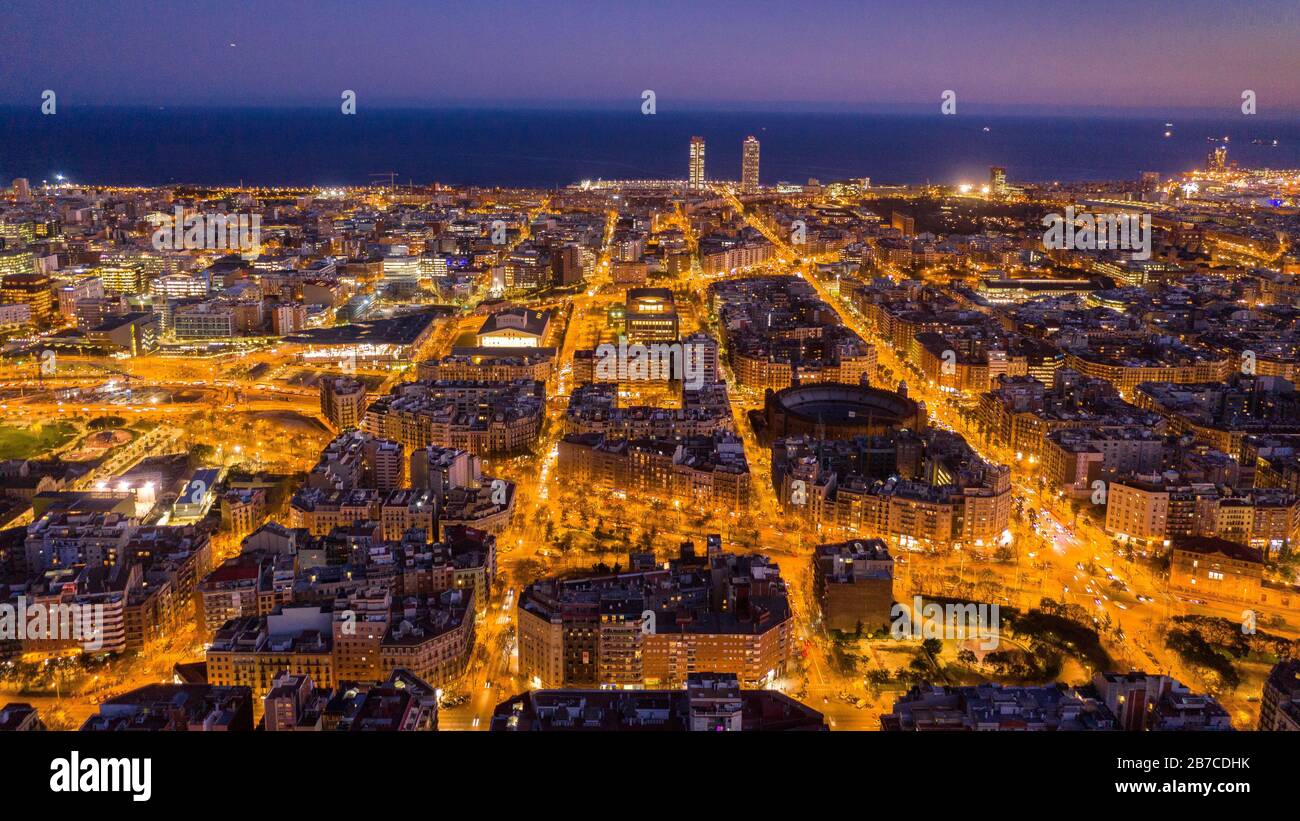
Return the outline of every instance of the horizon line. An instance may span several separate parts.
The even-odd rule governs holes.
[[[1279,108],[1267,113],[1246,115],[1231,107],[1189,106],[1117,106],[961,101],[954,115],[938,114],[938,99],[933,103],[758,101],[714,101],[692,100],[675,101],[665,109],[661,103],[654,115],[642,115],[640,96],[626,100],[506,100],[452,99],[436,101],[410,101],[398,99],[380,99],[359,104],[358,114],[367,109],[390,112],[407,111],[460,111],[543,112],[624,113],[645,116],[684,114],[829,114],[933,115],[952,118],[1029,116],[1034,117],[1092,116],[1102,118],[1161,119],[1175,116],[1225,120],[1241,118],[1247,122],[1272,122],[1300,116],[1300,108]],[[247,101],[234,102],[216,101],[173,103],[143,102],[79,102],[59,99],[60,109],[72,111],[116,110],[237,111],[336,111],[339,100]],[[39,113],[40,101],[13,102],[0,100],[0,110],[30,109]]]

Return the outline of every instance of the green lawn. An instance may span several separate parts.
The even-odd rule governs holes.
[[[26,459],[38,456],[46,451],[64,444],[77,434],[76,426],[66,422],[27,427],[0,425],[0,459]]]

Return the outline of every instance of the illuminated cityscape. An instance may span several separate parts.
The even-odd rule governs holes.
[[[921,732],[1221,733],[1300,731],[1300,181],[1294,122],[1213,130],[1201,120],[1141,112],[1144,142],[1122,174],[1089,162],[1110,143],[1070,132],[1080,154],[1049,167],[1015,149],[1041,131],[1035,121],[957,114],[942,84],[926,98],[927,114],[757,113],[672,112],[670,93],[631,95],[611,125],[582,110],[591,137],[548,144],[528,132],[571,115],[544,106],[490,129],[475,109],[435,109],[457,126],[466,173],[435,179],[403,169],[404,110],[345,138],[388,147],[325,173],[249,174],[218,184],[196,165],[133,179],[80,172],[52,146],[39,163],[70,163],[55,174],[0,161],[0,731],[405,732],[534,732],[755,731],[870,732],[879,740]],[[934,164],[820,152],[818,129],[839,129],[843,147],[871,128],[911,128]],[[366,117],[366,97],[349,89],[323,107],[350,127]],[[599,129],[646,129],[610,161]],[[219,109],[232,131],[286,114]],[[587,175],[546,184],[512,176],[513,164],[556,176],[590,166]],[[1254,91],[1240,97],[1242,117],[1254,115]],[[821,55],[786,55],[815,69]]]
[[[3,209],[5,314],[12,316],[4,357],[5,517],[2,551],[10,602],[32,608],[103,605],[103,636],[9,638],[4,675],[50,727],[94,726],[97,704],[176,677],[187,687],[244,688],[255,721],[282,674],[314,690],[406,672],[440,692],[439,729],[506,728],[497,707],[527,690],[681,688],[694,673],[731,677],[742,690],[776,690],[820,713],[829,729],[908,728],[934,687],[1075,686],[1136,669],[1214,701],[1214,726],[1257,727],[1269,665],[1219,662],[1200,654],[1232,632],[1264,647],[1291,643],[1300,619],[1295,550],[1300,534],[1300,408],[1295,391],[1300,260],[1290,250],[1300,172],[1248,170],[1217,161],[1175,177],[1061,186],[1008,182],[997,167],[986,195],[951,186],[802,185],[793,190],[702,178],[702,148],[691,138],[691,179],[673,186],[609,182],[544,191],[384,185],[337,189],[136,189],[16,182]],[[1108,214],[1149,211],[1155,226],[1149,260],[1123,252],[1044,248],[1039,219],[1072,205]],[[914,599],[999,605],[1001,647],[980,651],[978,639],[893,637],[891,607]],[[152,225],[168,213],[227,213],[240,208],[262,215],[261,244],[244,252],[154,249]],[[1098,729],[1115,726],[1114,706],[1082,689]],[[1283,203],[1249,221],[1262,196]]]

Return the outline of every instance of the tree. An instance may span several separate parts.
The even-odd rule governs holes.
[[[653,525],[649,528],[642,531],[639,542],[642,549],[646,552],[652,552],[658,535],[658,527]]]
[[[530,583],[541,576],[544,568],[541,562],[535,559],[528,558],[518,561],[513,568],[512,577],[518,584],[523,585]]]

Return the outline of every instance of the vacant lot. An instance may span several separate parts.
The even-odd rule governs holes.
[[[49,450],[63,445],[77,433],[77,429],[70,423],[60,422],[51,424],[39,424],[31,426],[18,426],[0,425],[0,459],[26,459],[35,457]]]

